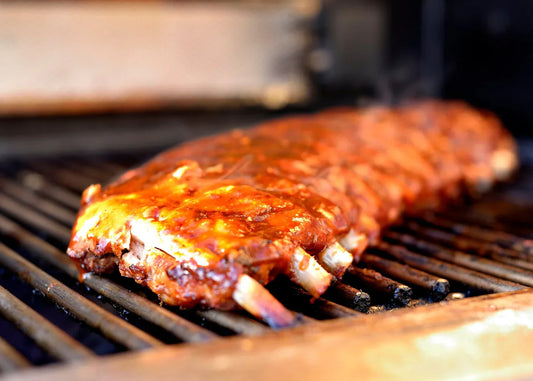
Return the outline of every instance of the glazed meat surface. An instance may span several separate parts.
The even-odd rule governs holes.
[[[429,101],[399,108],[334,109],[307,116],[298,116],[267,122],[249,130],[239,130],[187,143],[165,152],[138,168],[127,172],[108,186],[92,185],[83,194],[81,207],[67,253],[84,271],[111,272],[118,268],[121,274],[151,288],[163,302],[188,308],[196,305],[227,309],[239,305],[274,325],[284,325],[291,318],[262,287],[282,273],[317,297],[325,291],[333,277],[341,277],[346,269],[366,248],[379,240],[380,231],[407,211],[434,208],[467,192],[476,193],[484,191],[495,181],[506,179],[517,165],[516,149],[512,138],[495,117],[461,103]]]

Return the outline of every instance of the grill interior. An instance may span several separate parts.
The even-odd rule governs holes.
[[[95,356],[149,348],[170,344],[216,340],[223,336],[264,334],[271,329],[244,312],[202,311],[187,311],[159,305],[157,298],[148,290],[125,278],[88,274],[83,283],[79,282],[77,268],[64,253],[78,206],[80,192],[90,183],[105,182],[139,161],[139,157],[110,157],[98,156],[35,161],[25,160],[4,165],[0,172],[0,370],[7,371],[51,363],[77,361]],[[376,314],[399,308],[414,308],[418,305],[456,300],[479,295],[512,291],[533,286],[533,167],[526,164],[511,185],[502,185],[484,198],[440,212],[410,217],[385,232],[383,242],[364,255],[359,265],[350,269],[344,280],[333,285],[324,296],[316,300],[283,278],[276,281],[267,287],[285,306],[299,314],[301,325],[314,324],[319,320]]]

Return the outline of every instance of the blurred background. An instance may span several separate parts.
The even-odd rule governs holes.
[[[247,126],[277,116],[338,105],[396,104],[415,98],[431,97],[462,100],[497,113],[516,136],[524,138],[533,136],[533,2],[528,0],[401,0],[149,1],[5,1],[0,3],[0,158],[59,155],[152,152],[189,139],[231,128]]]

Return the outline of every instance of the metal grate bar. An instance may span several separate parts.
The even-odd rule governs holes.
[[[269,287],[273,294],[291,310],[299,311],[300,323],[310,323],[318,319],[326,319],[360,315],[369,311],[374,312],[401,305],[412,306],[438,300],[452,300],[466,295],[455,292],[449,293],[450,285],[464,292],[460,285],[485,293],[512,291],[533,283],[532,276],[533,262],[530,263],[529,240],[519,237],[521,247],[513,244],[514,235],[486,227],[472,226],[442,217],[438,214],[430,214],[427,219],[413,216],[407,219],[408,224],[385,233],[386,241],[363,255],[360,267],[351,267],[345,279],[350,285],[336,280],[322,298],[316,299],[294,284],[281,284],[277,281]],[[80,204],[79,196],[75,193],[84,190],[90,183],[102,183],[126,169],[102,160],[98,162],[74,159],[74,161],[30,163],[34,171],[22,169],[14,175],[17,181],[0,177],[0,210],[6,212],[7,217],[0,216],[0,234],[29,251],[31,256],[45,261],[74,279],[78,278],[77,266],[59,248],[38,237],[39,232],[47,233],[56,242],[67,243],[70,238],[70,229]],[[84,278],[85,285],[148,322],[187,342],[217,339],[218,335],[198,325],[206,321],[218,326],[239,334],[260,335],[271,330],[262,323],[241,313],[214,310],[181,312],[165,308],[105,277],[87,273]],[[411,237],[426,237],[423,232],[435,234],[432,240],[439,242],[432,252],[417,245],[402,243],[416,252],[395,244],[399,242],[396,233]],[[369,294],[353,287],[352,284],[367,291],[381,303],[386,298],[395,304],[373,305]],[[443,246],[484,253],[487,258],[481,258],[464,252],[458,253]],[[413,238],[418,245],[430,242],[426,239]],[[114,318],[127,327],[135,327],[109,313]],[[17,256],[14,251],[0,244],[0,254],[7,249]],[[138,330],[156,342],[145,346],[161,344],[158,340]],[[91,314],[70,311],[77,316]],[[89,303],[93,303],[74,292],[72,293]],[[57,297],[64,301],[64,296],[56,291]],[[109,325],[109,321],[99,320],[102,325]],[[33,268],[26,276],[32,278]],[[27,229],[14,221],[20,221]],[[1,265],[6,259],[0,258]]]
[[[525,252],[521,252],[511,249],[502,248],[492,243],[489,243],[474,239],[457,236],[456,234],[433,228],[423,226],[413,221],[408,221],[404,226],[416,234],[439,242],[450,246],[462,251],[466,251],[476,253],[480,255],[488,255],[495,254],[520,259],[533,260],[533,256]]]
[[[237,314],[232,312],[213,310],[207,310],[203,311],[196,311],[197,315],[221,326],[228,328],[237,333],[253,336],[257,335],[261,335],[269,331],[267,327],[260,323],[254,320]]]
[[[327,319],[361,315],[362,313],[323,298],[315,298],[306,291],[291,283],[284,283],[281,288],[283,289],[273,293],[277,299],[291,308],[291,309],[296,308],[305,314],[314,318],[323,319]]]
[[[456,221],[437,216],[432,213],[426,213],[421,219],[417,218],[417,220],[421,220],[429,223],[437,227],[443,227],[452,231],[457,234],[463,235],[472,238],[499,245],[500,246],[521,252],[525,252],[529,254],[533,254],[533,240],[529,240],[506,232],[469,225],[464,224]]]
[[[37,163],[33,162],[28,164],[29,168],[34,171],[50,179],[66,188],[74,191],[81,194],[85,189],[91,182],[79,174],[65,169],[59,168],[55,168],[51,166],[41,163]]]
[[[172,333],[177,337],[183,340],[192,342],[203,341],[216,338],[216,335],[163,308],[111,281],[95,274],[86,274],[83,281],[87,286],[130,311]],[[74,279],[78,279],[78,270],[74,263],[62,252],[53,246],[27,231],[8,219],[0,215],[0,233],[18,241],[21,246],[31,251],[49,263],[58,268]]]
[[[25,223],[38,229],[48,234],[63,243],[68,243],[71,236],[71,231],[66,227],[40,214],[30,207],[3,194],[0,194],[0,209],[8,214],[14,216]]]
[[[80,198],[79,194],[73,192],[50,181],[39,173],[25,169],[19,172],[17,178],[18,180],[23,186],[60,203],[76,211],[80,206]]]
[[[365,252],[362,257],[362,261],[365,265],[375,269],[382,273],[404,282],[407,284],[422,290],[428,293],[431,299],[435,301],[444,299],[450,291],[450,285],[448,280],[441,278],[406,265],[376,256]]]
[[[0,373],[5,372],[9,372],[25,368],[31,367],[31,363],[24,357],[14,348],[11,345],[1,338],[0,339]]]
[[[324,298],[319,298],[311,303],[309,302],[312,306],[315,309],[321,314],[322,314],[327,318],[340,318],[354,316],[358,316],[362,314],[362,313],[328,300]]]
[[[104,168],[97,168],[86,163],[77,160],[75,161],[61,161],[62,167],[70,171],[74,171],[81,174],[87,179],[92,179],[93,181],[101,183],[106,181],[116,173],[110,173]]]
[[[248,333],[252,334],[265,327],[261,324],[254,320],[221,311],[217,311],[216,313],[203,314],[202,312],[197,312],[198,315],[215,323],[240,333]],[[51,169],[41,164],[40,170],[51,172]],[[61,172],[61,176],[65,176],[68,171],[63,169]],[[87,179],[86,177],[85,181],[88,185],[94,179]],[[247,324],[241,324],[245,319],[247,320]],[[55,237],[59,238],[56,233]],[[70,174],[74,176],[74,173]]]
[[[208,331],[198,332],[199,327],[159,306],[161,314],[153,313],[156,305],[141,297],[136,298],[136,303],[133,302],[131,296],[126,289],[121,288],[124,292],[120,294],[113,294],[108,291],[113,287],[121,287],[104,278],[100,278],[102,281],[92,285],[93,280],[86,280],[87,285],[120,304],[127,309],[173,333],[178,337],[186,341],[203,341],[216,336]],[[36,213],[15,200],[8,198],[7,209],[13,215],[19,216],[22,212],[22,220],[29,224],[39,222],[38,228],[47,232],[54,237],[66,243],[70,237],[70,230],[60,226],[49,219]],[[239,317],[222,311],[215,314],[209,314],[202,317],[230,330],[237,328],[237,333],[254,334],[263,327],[261,323],[245,317]],[[76,278],[78,272],[74,264],[61,252],[63,271]],[[48,253],[59,250],[36,237],[37,242],[29,238],[30,233],[26,231],[25,238],[26,242],[34,242],[33,249],[38,250],[39,246],[45,246],[49,249]],[[3,227],[12,226],[4,229],[4,234],[13,234],[12,230],[25,231],[21,227],[3,217],[2,221]],[[2,207],[2,198],[0,193],[0,210]],[[53,205],[59,209],[62,208],[58,205]],[[167,316],[162,318],[161,313]],[[52,264],[57,266],[57,262]]]
[[[530,254],[526,254],[518,253],[514,250],[507,250],[503,255],[501,250],[505,250],[507,249],[500,249],[498,250],[487,250],[483,253],[477,252],[473,255],[477,258],[484,256],[489,258],[497,262],[510,265],[514,267],[526,270],[533,271],[533,260]],[[430,239],[436,235],[442,236],[444,235],[439,233],[450,234],[443,232],[437,231],[430,234]],[[424,236],[424,231],[420,231],[415,227],[414,235],[419,236],[417,235]],[[440,241],[453,247],[457,246],[454,244],[448,244],[450,236],[446,236],[448,240]],[[472,244],[470,241],[469,247],[475,247],[476,243]],[[527,259],[520,259],[525,258]]]
[[[127,290],[123,288],[121,294],[113,294],[108,291],[113,287],[121,287],[103,277],[93,285],[93,280],[86,279],[87,285],[108,298],[120,304],[127,309],[173,333],[179,338],[186,341],[203,341],[216,336],[205,329],[201,332],[195,332],[201,328],[161,307],[159,313],[154,312],[155,305],[141,297],[134,298],[135,303]],[[33,249],[38,251],[45,247],[48,254],[53,253],[61,253],[54,256],[55,260],[52,264],[57,267],[61,266],[62,270],[72,277],[77,277],[78,271],[72,261],[66,257],[64,253],[36,237],[31,238],[31,234],[13,222],[0,216],[1,224],[0,230],[6,235],[17,236],[21,244],[31,244]],[[238,317],[222,311],[215,314],[209,314],[202,317],[231,330],[238,328],[236,332],[247,334],[255,334],[262,326],[260,322],[244,317]],[[41,216],[41,226],[52,226],[53,230],[47,232],[66,243],[66,233],[58,235],[53,221]],[[17,205],[17,208],[11,207],[13,211],[20,210],[25,211],[23,205]],[[35,221],[30,217],[23,220],[30,224]],[[2,206],[0,193],[0,208]],[[50,259],[45,257],[46,261]]]
[[[348,278],[348,284],[353,279],[359,284],[359,283],[367,289],[386,297],[395,303],[401,305],[406,305],[410,302],[412,295],[412,290],[410,287],[399,282],[384,276],[380,273],[374,270],[366,268],[362,268],[351,266],[347,271],[344,279]]]
[[[86,166],[94,168],[102,173],[104,172],[110,176],[116,176],[121,174],[125,172],[128,168],[128,167],[117,162],[98,158],[92,158],[89,160],[81,158],[81,159]]]
[[[480,215],[477,211],[469,209],[467,214],[462,210],[441,210],[435,213],[437,216],[462,223],[464,224],[476,226],[489,229],[497,228],[501,227],[494,218],[482,215]]]
[[[533,229],[523,225],[523,221],[509,221],[509,216],[507,215],[505,219],[501,219],[496,212],[493,211],[489,213],[486,211],[480,211],[473,208],[470,208],[467,213],[448,210],[439,211],[438,215],[441,216],[468,224],[483,227],[489,229],[495,229],[510,230],[523,237],[533,239]]]
[[[90,175],[85,169],[83,165],[79,168],[66,161],[54,161],[49,163],[39,163],[39,168],[41,168],[47,172],[53,171],[55,172],[60,171],[62,176],[76,176],[78,180],[81,185],[86,184],[85,187],[91,184],[100,183],[102,178],[102,174],[97,174],[96,176]]]
[[[148,321],[174,334],[176,337],[189,342],[201,342],[211,340],[217,338],[217,335],[205,329],[200,327],[152,302],[107,279],[95,274],[86,274],[84,277],[84,283],[92,289],[111,300],[116,302],[126,309],[138,315]]]
[[[436,244],[425,241],[411,235],[396,233],[393,237],[403,244],[410,246],[429,254],[433,257],[478,271],[529,286],[533,288],[533,272],[528,271],[478,256],[448,249]]]
[[[444,300],[447,301],[451,301],[463,299],[467,296],[463,293],[459,292],[453,292],[449,294],[448,295]]]
[[[66,309],[78,318],[87,324],[101,331],[105,335],[116,342],[130,349],[144,349],[161,345],[161,342],[137,328],[129,324],[83,297],[23,258],[4,244],[0,243],[0,263],[7,268],[19,275],[19,277],[40,291],[49,298]]]
[[[72,211],[52,201],[44,199],[33,192],[15,182],[0,176],[0,188],[4,193],[13,198],[15,198],[25,203],[67,225],[71,226],[76,218],[76,214]]]
[[[0,310],[4,316],[18,326],[21,330],[35,341],[40,346],[54,357],[64,361],[74,361],[87,359],[96,355],[88,349],[51,323],[39,314],[26,305],[4,288],[0,286]]]
[[[338,281],[334,281],[327,291],[325,295],[326,298],[360,312],[367,312],[370,307],[371,303],[371,299],[368,293],[367,293]]]
[[[263,325],[255,320],[242,316],[223,311],[215,311],[207,313],[203,311],[197,311],[196,314],[202,318],[229,329],[238,333],[254,335],[265,328]],[[117,301],[117,302],[133,312],[135,312],[146,319],[150,321],[149,315],[154,315],[149,311],[146,313],[142,311],[134,311],[134,307],[136,310],[140,307],[132,305],[130,301],[123,302]],[[171,325],[167,324],[165,329],[175,332],[181,328],[177,326],[175,320]],[[185,339],[187,341],[198,341],[197,339],[184,337],[183,331],[178,337]],[[119,295],[105,294],[105,296],[113,300]],[[105,290],[100,289],[95,286],[94,289],[99,292],[104,293]],[[54,205],[59,209],[61,209],[60,205]],[[112,282],[108,284],[119,286]],[[171,314],[168,310],[162,309],[168,313]],[[55,238],[60,238],[56,233]],[[31,223],[31,219],[28,219],[28,223]],[[130,307],[125,306],[129,303]],[[180,316],[175,315],[177,319]],[[52,234],[56,232],[48,232]],[[74,219],[73,220],[69,225],[73,223]],[[160,323],[155,324],[160,325]],[[154,304],[149,302],[147,303]],[[200,339],[204,340],[205,338]]]
[[[481,243],[472,239],[457,237],[454,234],[435,229],[425,228],[410,222],[407,226],[412,235],[420,236],[429,240],[436,241],[446,246],[449,246],[460,251],[469,251],[477,256],[482,256],[490,258],[495,261],[507,264],[527,270],[533,271],[533,256],[527,253],[522,253],[512,249],[508,249],[497,247],[491,244]]]
[[[377,249],[388,254],[396,259],[413,267],[461,284],[486,293],[492,293],[513,291],[525,288],[524,286],[513,282],[507,281],[443,261],[415,253],[402,246],[392,245],[385,242],[382,242],[376,245]],[[397,233],[390,232],[384,237],[394,240]]]
[[[488,256],[494,260],[498,262],[508,264],[514,267],[515,267],[531,271],[533,271],[533,262],[531,261],[527,261],[499,255],[493,254],[492,254]]]

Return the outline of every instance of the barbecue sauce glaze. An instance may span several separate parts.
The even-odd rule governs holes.
[[[232,293],[238,277],[246,273],[265,285],[280,274],[287,274],[292,253],[299,246],[313,256],[352,230],[365,237],[368,244],[378,241],[381,229],[399,218],[403,212],[438,207],[445,201],[457,198],[466,189],[475,190],[507,175],[516,165],[516,151],[513,140],[492,115],[477,111],[461,103],[446,103],[431,101],[400,108],[340,109],[330,110],[311,116],[299,116],[267,122],[252,129],[233,132],[189,142],[161,154],[139,168],[126,172],[116,181],[104,188],[94,184],[85,191],[68,252],[84,271],[111,272],[118,267],[121,273],[152,289],[163,302],[184,307],[199,305],[222,308],[234,308]],[[364,242],[353,253],[356,259],[367,246]]]

